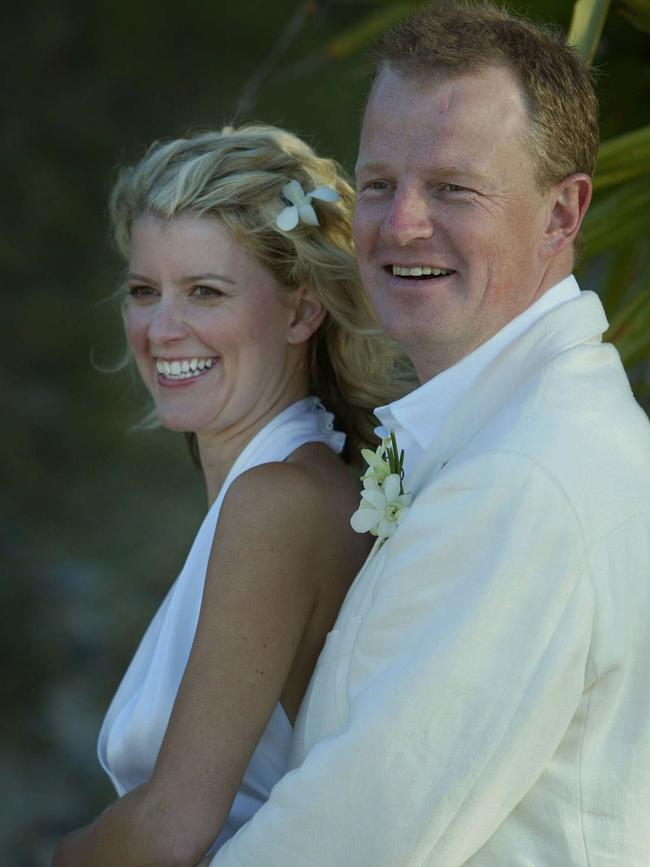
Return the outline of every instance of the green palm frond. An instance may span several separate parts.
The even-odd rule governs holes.
[[[612,318],[628,294],[629,288],[637,283],[640,275],[650,266],[650,244],[647,239],[643,238],[612,250],[602,261],[602,273],[598,287],[599,294],[607,312]]]
[[[598,191],[611,186],[645,174],[650,174],[650,125],[606,140],[600,147],[594,180],[594,189]]]
[[[650,175],[641,182],[635,179],[624,184],[596,199],[587,213],[584,223],[584,255],[588,258],[620,245],[628,243],[638,238],[648,237],[650,233]]]
[[[632,290],[630,300],[624,305],[619,308],[611,318],[610,327],[606,335],[607,339],[615,344],[625,365],[630,366],[643,359],[647,358],[650,350],[650,269],[648,269],[642,279]]]
[[[575,46],[583,57],[590,63],[595,54],[610,6],[610,0],[577,0],[573,9],[573,14],[568,37],[569,43]]]
[[[408,15],[419,3],[415,0],[407,0],[407,2],[400,2],[381,9],[367,16],[354,26],[335,37],[325,47],[325,54],[333,59],[341,59],[347,57],[364,48],[389,27]]]
[[[619,0],[616,9],[625,17],[638,29],[650,34],[650,0]]]

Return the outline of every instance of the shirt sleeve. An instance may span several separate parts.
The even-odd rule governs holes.
[[[484,844],[535,783],[563,738],[582,695],[593,617],[593,598],[578,520],[564,491],[544,469],[520,454],[496,452],[447,468],[417,496],[407,518],[377,557],[380,571],[351,653],[337,661],[344,699],[338,727],[311,748],[301,765],[276,784],[266,805],[213,857],[212,867],[386,867],[417,865],[460,867]]]

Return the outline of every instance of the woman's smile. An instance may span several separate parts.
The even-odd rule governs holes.
[[[216,356],[203,358],[177,358],[171,359],[155,358],[155,365],[158,376],[158,384],[165,387],[192,384],[198,379],[205,376],[215,365],[220,359]]]

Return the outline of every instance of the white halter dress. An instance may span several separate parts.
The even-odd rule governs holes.
[[[291,405],[269,422],[248,444],[236,460],[199,530],[183,568],[150,624],[116,693],[105,717],[98,739],[98,759],[109,776],[119,796],[148,781],[152,774],[192,645],[198,620],[207,566],[222,502],[229,486],[241,473],[259,464],[284,460],[299,447],[309,442],[323,442],[338,454],[343,449],[345,434],[333,430],[333,417],[314,396]],[[272,787],[286,772],[292,728],[282,706],[278,703],[245,772],[228,818],[220,834],[209,851],[214,852],[246,822],[268,798]]]

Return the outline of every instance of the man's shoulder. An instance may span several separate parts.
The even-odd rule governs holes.
[[[647,466],[650,446],[650,425],[647,417],[636,401],[617,352],[611,344],[593,342],[574,347],[549,360],[534,378],[500,407],[495,414],[492,425],[486,425],[485,435],[519,450],[546,465],[552,471],[555,467],[564,474],[568,473],[570,464],[584,467],[601,465],[603,472],[609,466],[624,467]],[[626,449],[620,448],[623,441],[627,443]]]
[[[566,350],[551,358],[508,395],[471,439],[480,447],[489,443],[517,449],[540,458],[547,454],[557,459],[578,449],[584,454],[584,446],[591,442],[591,452],[601,449],[608,450],[623,433],[644,449],[650,441],[650,426],[646,415],[636,401],[617,352],[613,346],[607,343],[589,342]]]
[[[607,528],[643,503],[647,508],[650,494],[650,425],[645,414],[634,398],[617,352],[611,345],[594,342],[572,348],[553,357],[507,397],[469,438],[449,462],[449,470],[455,469],[462,475],[464,469],[490,463],[490,473],[496,465],[504,478],[511,477],[521,483],[542,474],[553,480],[562,490],[583,523],[595,534],[606,532]]]

